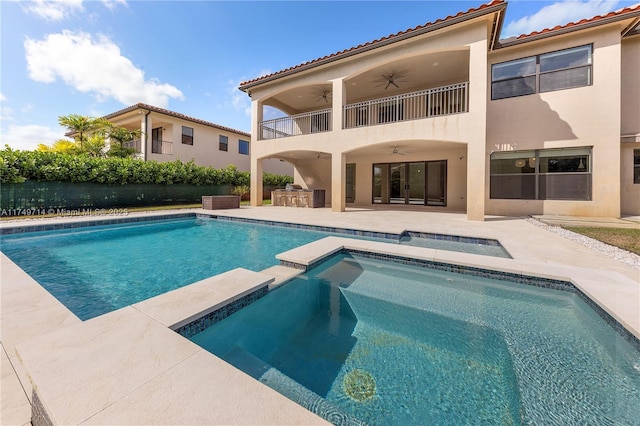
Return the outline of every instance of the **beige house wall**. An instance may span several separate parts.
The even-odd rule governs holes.
[[[450,29],[408,42],[401,48],[385,48],[331,67],[261,86],[253,91],[252,138],[258,141],[253,145],[252,160],[256,162],[275,155],[290,159],[296,169],[295,182],[314,189],[324,189],[334,211],[344,210],[344,191],[343,170],[347,163],[356,162],[357,182],[356,205],[371,205],[372,165],[377,162],[402,162],[430,160],[448,160],[449,166],[456,165],[448,173],[448,204],[444,211],[467,211],[469,216],[482,221],[484,214],[484,196],[485,186],[482,177],[466,180],[469,172],[483,176],[487,158],[485,154],[486,102],[486,81],[487,21],[482,20],[460,25],[454,32]],[[470,109],[468,113],[348,129],[341,129],[341,113],[345,97],[345,80],[368,69],[411,56],[446,50],[461,50],[469,53]],[[329,82],[333,81],[333,131],[277,139],[259,140],[258,123],[261,119],[262,102],[278,93],[298,87]],[[412,154],[400,158],[390,156],[393,144],[408,145]],[[389,147],[386,155],[367,153],[371,147]],[[466,184],[474,188],[471,201],[467,196]],[[466,170],[456,166],[462,161],[471,170]],[[305,158],[299,152],[311,153],[313,158]],[[260,205],[257,193],[253,205]],[[287,111],[294,114],[301,111]],[[468,156],[473,160],[466,162]]]
[[[640,35],[620,39],[633,20],[593,20],[594,25],[571,24],[561,29],[546,30],[515,42],[506,41],[494,49],[490,48],[493,15],[485,15],[404,40],[362,51],[335,61],[308,67],[304,64],[255,84],[249,82],[243,87],[252,97],[252,170],[261,170],[267,158],[282,158],[293,164],[295,182],[309,188],[326,190],[326,201],[334,211],[344,211],[346,164],[355,164],[356,185],[354,206],[372,207],[373,181],[373,164],[447,160],[446,207],[420,207],[426,210],[465,211],[469,220],[483,220],[485,215],[521,215],[540,214],[615,217],[625,214],[640,214],[640,184],[633,184],[633,150],[640,144]],[[373,70],[410,63],[413,58],[444,52],[463,52],[465,59],[459,61],[468,72],[469,112],[457,114],[343,129],[343,106],[384,96],[363,93],[358,97],[350,94],[351,82]],[[490,199],[490,160],[492,152],[567,148],[591,147],[591,201]],[[592,45],[592,85],[491,101],[491,65],[498,63],[585,45]],[[259,140],[265,105],[275,107],[290,115],[320,110],[318,104],[294,102],[294,95],[301,99],[311,87],[331,87],[332,98],[326,107],[331,109],[332,130],[263,140]],[[461,82],[459,77],[443,77],[432,86],[391,88],[388,96]],[[252,205],[260,206],[261,195],[253,190]],[[406,152],[401,156],[392,156],[392,148],[396,145]],[[428,64],[412,71],[428,73],[432,66]],[[258,182],[252,180],[252,188],[258,189]],[[305,105],[297,110],[292,105]]]
[[[612,26],[563,37],[558,37],[498,51],[489,55],[489,65],[510,60],[593,43],[593,84],[589,86],[497,100],[488,102],[487,119],[488,125],[487,152],[518,150],[577,147],[592,147],[592,201],[534,200],[487,200],[487,213],[512,215],[539,214],[615,217],[620,217],[620,125],[621,117],[620,96],[621,54],[619,26]]]
[[[179,160],[183,162],[194,161],[196,165],[220,168],[234,165],[241,171],[250,171],[250,155],[240,154],[239,145],[240,140],[248,141],[250,153],[253,145],[249,135],[206,125],[153,111],[149,114],[145,114],[146,110],[138,109],[109,119],[112,123],[132,129],[142,129],[144,134],[142,139],[146,140],[138,157],[148,161],[167,162]],[[293,175],[293,168],[291,164],[275,159],[269,159],[264,162],[264,171],[268,173],[288,175]],[[152,153],[152,131],[156,128],[162,128],[162,140],[170,143],[170,153]],[[193,128],[193,145],[182,144],[182,126]],[[228,151],[219,151],[219,139],[220,135],[228,137]]]
[[[622,114],[621,132],[622,136],[621,163],[621,214],[626,215],[640,215],[640,183],[634,184],[633,178],[634,174],[633,166],[634,150],[640,150],[640,34],[624,40],[622,44],[622,92],[621,96]]]

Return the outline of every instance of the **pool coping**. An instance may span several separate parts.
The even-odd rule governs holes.
[[[155,423],[168,418],[175,422],[212,423],[275,423],[279,424],[310,423],[326,424],[323,420],[257,382],[205,351],[190,347],[179,334],[170,330],[186,325],[196,317],[212,312],[225,303],[203,302],[212,305],[203,310],[201,305],[178,315],[163,319],[153,308],[164,304],[161,294],[157,305],[147,301],[83,322],[79,320],[15,265],[2,254],[3,278],[8,269],[16,288],[7,288],[3,281],[3,298],[14,298],[21,292],[19,282],[27,281],[29,297],[37,299],[19,316],[29,322],[35,313],[41,322],[47,320],[49,333],[17,344],[14,360],[25,364],[34,389],[34,414],[45,412],[45,417],[34,419],[34,423],[46,424],[47,420],[66,423],[85,421],[93,423]],[[615,272],[576,267],[550,262],[545,263],[545,270],[541,272],[539,262],[509,259],[338,237],[326,238],[277,255],[282,264],[259,273],[243,270],[245,284],[257,274],[264,280],[254,287],[243,287],[228,301],[239,300],[253,291],[285,281],[326,256],[344,249],[367,251],[381,255],[398,256],[471,267],[482,267],[514,274],[528,274],[554,280],[569,281],[593,300],[635,336],[640,338],[640,318],[635,311],[620,306],[620,294],[626,295],[627,300],[638,300],[638,285],[627,277]],[[114,372],[105,372],[91,355],[98,353],[99,342],[107,338],[120,354],[119,362],[109,359],[110,364],[126,366],[118,382],[104,383],[103,376]],[[111,397],[109,405],[91,413],[77,413],[77,400],[66,398],[55,400],[60,388],[67,389],[75,384],[82,391],[77,398],[87,396],[91,401],[106,393]],[[139,363],[130,363],[135,354],[153,360],[156,369],[140,380]],[[178,305],[188,306],[194,295],[190,289],[172,295]],[[154,338],[146,338],[139,328],[129,327],[132,320],[164,343],[159,351]],[[2,346],[12,348],[17,341],[8,340],[4,320]],[[166,343],[171,341],[171,356],[160,355]],[[127,388],[126,383],[138,377],[136,389]],[[212,395],[217,395],[215,417],[212,417]],[[602,282],[610,282],[616,291],[602,289]],[[83,375],[92,378],[78,386],[77,378]],[[55,311],[57,320],[51,321],[48,315]],[[78,345],[84,335],[88,343]],[[18,372],[19,376],[26,380],[27,374]],[[177,215],[153,215],[173,218]],[[200,395],[210,392],[206,399]],[[39,310],[48,314],[36,314]]]

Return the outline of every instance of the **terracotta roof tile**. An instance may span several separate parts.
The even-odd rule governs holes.
[[[332,59],[351,55],[363,50],[367,50],[374,47],[379,44],[403,40],[406,36],[410,36],[414,33],[419,34],[421,30],[426,30],[439,24],[444,24],[456,18],[460,18],[498,5],[502,5],[506,6],[506,0],[493,0],[476,8],[472,8],[463,12],[459,12],[455,15],[450,15],[445,18],[438,19],[434,21],[379,38],[372,41],[331,54],[291,67],[266,75],[262,76],[240,83],[240,89],[244,86],[294,71],[302,69],[308,66],[312,66],[326,62]]]
[[[519,41],[538,36],[545,35],[551,35],[555,32],[562,31],[589,24],[595,24],[608,18],[624,17],[624,15],[631,14],[640,13],[640,3],[604,14],[595,16],[591,18],[586,18],[576,22],[572,22],[562,25],[558,25],[552,28],[547,28],[526,34],[519,35],[514,39]]]
[[[245,132],[210,122],[165,109],[142,103],[138,103],[102,117],[108,120],[108,119],[139,109],[144,109],[155,112],[193,122],[212,127],[218,128],[218,129],[243,135],[250,137],[250,133]]]

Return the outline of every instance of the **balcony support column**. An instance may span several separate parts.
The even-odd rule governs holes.
[[[261,130],[259,124],[263,119],[263,103],[257,100],[252,100],[251,105],[252,110],[251,115],[252,119],[251,126],[251,135],[250,162],[251,166],[250,171],[250,205],[255,207],[262,206],[263,194],[263,160],[258,158],[259,147],[257,146],[260,142],[260,138]]]
[[[333,153],[331,161],[332,168],[331,171],[331,207],[333,212],[345,212],[345,190],[346,186],[345,182],[346,176],[346,154],[342,153]]]
[[[486,37],[480,37],[479,40],[470,44],[469,61],[470,65],[469,72],[470,81],[469,86],[469,113],[473,121],[472,126],[474,130],[473,137],[467,142],[467,220],[484,221],[487,187],[486,183],[487,179],[486,128],[487,88],[487,69],[486,62],[487,42]]]
[[[346,88],[344,80],[341,78],[332,81],[332,131],[339,131],[343,129],[343,109],[345,102],[346,97],[345,92]]]

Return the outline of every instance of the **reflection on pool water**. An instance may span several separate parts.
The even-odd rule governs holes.
[[[279,263],[274,256],[280,253],[330,235],[344,235],[330,232],[330,227],[319,230],[267,225],[228,220],[191,217],[172,220],[161,220],[8,235],[1,236],[0,247],[5,254],[81,319],[85,320],[238,267],[259,271]],[[486,250],[502,250],[501,246],[477,244],[451,241],[450,236],[448,241],[432,239],[433,243],[446,250],[454,249],[476,251],[480,254],[487,254]],[[378,238],[368,235],[349,235],[349,236],[395,243],[397,240]],[[413,238],[413,244],[425,238]]]
[[[247,307],[191,337],[193,341],[281,393],[336,424],[634,424],[640,417],[640,370],[640,354],[635,346],[619,334],[574,292],[441,271],[366,258],[353,254],[342,254],[276,289]]]

